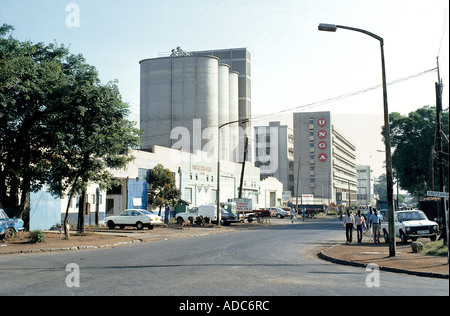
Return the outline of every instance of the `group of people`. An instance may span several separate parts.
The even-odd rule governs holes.
[[[291,222],[293,223],[297,221],[297,216],[298,212],[296,208],[294,208],[291,204],[290,210]],[[305,221],[306,212],[306,208],[304,207],[303,206],[301,211],[302,213],[302,220]]]
[[[368,229],[370,238],[374,243],[380,243],[381,217],[377,212],[376,208],[369,208],[369,210],[366,221],[365,217],[361,215],[361,211],[359,209],[356,216],[348,209],[344,218],[344,225],[346,232],[346,243],[352,243],[353,237],[353,230],[356,229],[357,233],[357,237],[358,243],[362,243],[363,233],[363,228]]]

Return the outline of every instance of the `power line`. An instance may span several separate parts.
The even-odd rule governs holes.
[[[269,114],[265,114],[251,118],[252,122],[266,117],[273,116],[278,114],[287,113],[295,111],[308,109],[320,106],[325,104],[342,100],[361,94],[372,91],[378,89],[382,87],[382,84],[370,87],[360,90],[342,95],[335,97],[299,106],[275,112]],[[430,69],[398,79],[392,81],[386,84],[389,86],[413,79],[427,74],[438,70],[437,66]],[[166,134],[159,135],[155,135],[142,137],[144,139],[149,139],[159,137],[166,136]],[[208,126],[211,127],[219,127],[217,126]]]
[[[350,97],[365,93],[374,90],[378,89],[382,87],[382,84],[378,85],[367,88],[350,93],[335,97],[320,101],[311,103],[280,111],[268,114],[266,114],[252,118],[252,120],[256,120],[270,116],[283,113],[291,112],[297,110],[302,110],[319,106],[329,103],[349,98]],[[437,70],[437,67],[436,67],[406,77],[389,82],[387,85],[391,85],[406,81],[429,73]]]

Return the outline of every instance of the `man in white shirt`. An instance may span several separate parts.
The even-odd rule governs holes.
[[[374,213],[372,215],[372,225],[373,233],[374,243],[380,243],[380,238],[381,220],[381,216],[378,214],[376,209],[374,209]]]
[[[347,213],[344,218],[344,226],[346,230],[346,237],[347,243],[351,243],[352,241],[352,235],[353,229],[355,222],[353,214],[350,214],[350,210],[347,210]]]

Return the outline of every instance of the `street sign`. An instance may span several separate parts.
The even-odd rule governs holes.
[[[449,193],[447,192],[430,191],[427,191],[427,196],[432,197],[445,198],[449,198]]]

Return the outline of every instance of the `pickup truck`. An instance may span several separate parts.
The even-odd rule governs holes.
[[[433,241],[437,240],[437,235],[439,227],[437,223],[429,220],[423,212],[419,210],[408,210],[404,211],[396,211],[394,217],[396,237],[399,237],[403,243],[407,243],[408,239],[410,239],[414,241],[418,238],[429,238]],[[385,241],[388,242],[388,226],[387,215],[381,223],[381,230],[383,233]]]
[[[201,206],[191,208],[188,212],[177,213],[175,218],[178,224],[180,224],[184,221],[188,220],[191,216],[193,224],[201,215],[204,218],[208,217],[211,222],[217,223],[216,205],[210,204],[207,205],[199,205]],[[239,222],[239,218],[232,212],[226,209],[221,208],[221,224],[226,225]]]
[[[3,209],[0,209],[0,239],[9,238],[14,237],[15,233],[21,230],[23,230],[24,223],[22,219],[13,218],[9,218],[6,213]]]

